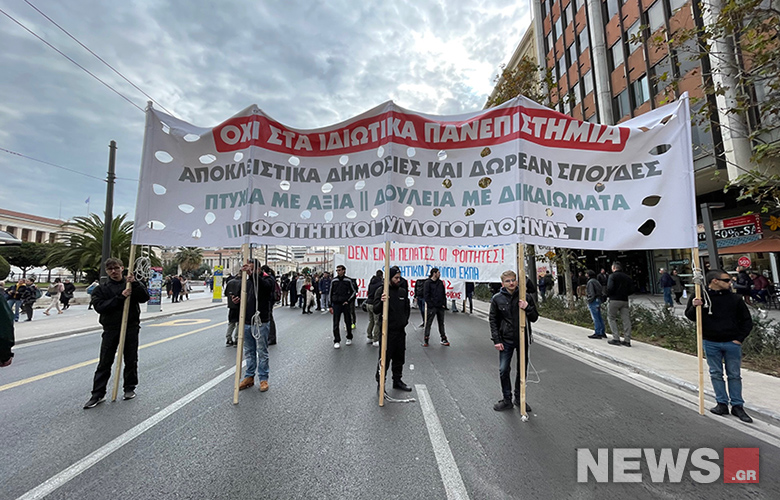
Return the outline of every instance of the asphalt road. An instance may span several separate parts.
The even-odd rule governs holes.
[[[53,486],[47,498],[271,498],[461,498],[484,499],[517,498],[780,498],[780,450],[755,433],[747,435],[732,417],[700,417],[693,406],[623,379],[628,378],[534,343],[531,362],[541,382],[528,384],[528,401],[534,409],[528,422],[521,422],[519,409],[498,413],[491,406],[499,399],[498,356],[489,339],[486,321],[475,316],[447,315],[447,334],[453,346],[420,347],[421,332],[408,326],[405,382],[415,387],[413,403],[388,403],[380,409],[374,379],[378,350],[365,342],[366,315],[359,315],[355,345],[333,350],[330,314],[301,315],[299,309],[276,310],[279,344],[270,348],[270,391],[261,394],[256,387],[240,393],[240,405],[232,405],[235,349],[224,346],[225,309],[213,309],[142,324],[141,342],[140,355],[140,383],[136,400],[105,403],[87,412],[81,408],[89,396],[99,345],[99,332],[19,346],[13,366],[0,370],[0,420],[4,438],[0,447],[0,498],[15,498]],[[646,462],[639,460],[640,483],[577,481],[577,448],[589,448],[595,458],[598,448],[670,448],[675,452],[704,447],[715,450],[722,465],[725,447],[760,448],[760,484],[724,484],[722,472],[714,483],[698,484],[689,475],[697,469],[688,461],[681,482],[652,482]],[[412,310],[412,325],[419,324],[419,311]],[[388,389],[392,397],[411,396]]]

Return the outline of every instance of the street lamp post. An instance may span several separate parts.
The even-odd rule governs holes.
[[[721,268],[717,251],[717,247],[712,220],[711,210],[724,208],[725,204],[721,202],[716,203],[702,203],[700,206],[702,214],[702,220],[705,232],[706,242],[710,265],[711,270]]]

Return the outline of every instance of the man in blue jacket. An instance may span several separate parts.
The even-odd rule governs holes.
[[[710,301],[690,297],[685,312],[686,318],[696,321],[696,307],[702,307],[702,322],[703,346],[706,356],[717,405],[709,410],[716,415],[725,415],[729,413],[728,403],[731,403],[731,413],[744,422],[751,423],[752,419],[745,411],[743,406],[741,372],[742,344],[752,330],[753,324],[752,318],[747,306],[739,294],[731,293],[731,277],[723,270],[712,270],[706,274],[707,286],[705,291]],[[726,368],[727,386],[723,378],[723,364]]]

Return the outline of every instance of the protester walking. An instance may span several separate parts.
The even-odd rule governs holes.
[[[444,323],[444,315],[447,305],[446,292],[443,283],[440,279],[440,272],[438,268],[432,268],[429,275],[429,279],[425,282],[424,291],[425,303],[427,306],[427,318],[425,322],[424,341],[422,346],[427,347],[429,344],[429,339],[432,321],[436,319],[438,324],[438,328],[441,339],[440,343],[444,346],[451,346],[446,335]]]
[[[597,277],[595,271],[588,269],[587,274],[589,279],[586,285],[586,299],[590,313],[594,322],[594,334],[587,337],[593,339],[601,339],[607,337],[604,323],[601,311],[601,306],[604,294],[604,290]]]
[[[633,282],[629,276],[623,272],[621,262],[614,262],[612,265],[612,274],[609,275],[607,287],[608,305],[608,321],[613,337],[607,342],[612,345],[621,345],[631,347],[631,326],[629,305],[629,301],[628,297],[634,293]],[[618,315],[620,315],[623,328],[623,335],[624,339],[621,343],[618,327]]]
[[[69,309],[71,299],[73,299],[76,288],[70,279],[66,279],[63,284],[64,290],[60,297],[60,301],[63,305],[63,309],[65,310]]]

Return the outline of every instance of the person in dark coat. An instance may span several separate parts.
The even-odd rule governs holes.
[[[337,275],[331,282],[330,295],[330,306],[329,311],[333,316],[333,326],[334,348],[338,350],[341,346],[341,336],[339,324],[340,319],[343,314],[347,332],[346,345],[351,345],[353,337],[353,328],[354,320],[351,313],[351,303],[356,297],[357,289],[352,280],[346,276],[346,268],[342,264],[336,267]]]
[[[261,269],[261,265],[257,259],[251,259],[241,268],[248,273],[245,310],[246,323],[244,329],[243,357],[246,363],[244,378],[239,385],[239,390],[243,390],[253,387],[256,373],[258,379],[260,392],[265,392],[269,390],[269,369],[268,338],[270,330],[271,315],[274,301],[273,296],[275,285],[275,281],[273,277]],[[238,304],[242,298],[238,297]],[[236,303],[236,298],[231,299]]]
[[[727,415],[729,410],[728,404],[731,403],[731,413],[744,422],[751,423],[753,419],[745,412],[743,404],[741,370],[742,344],[751,332],[753,325],[752,318],[747,306],[739,294],[732,293],[730,287],[731,279],[727,273],[721,270],[713,270],[706,274],[707,287],[704,292],[709,300],[696,299],[692,293],[685,311],[685,317],[696,322],[696,307],[702,307],[702,324],[703,346],[717,403],[710,411],[717,415]],[[723,368],[724,363],[728,383],[724,383]]]
[[[623,272],[621,263],[616,261],[612,265],[612,274],[609,275],[607,287],[608,305],[608,322],[614,339],[608,340],[608,344],[615,345],[622,345],[630,347],[631,329],[629,302],[629,296],[633,294],[634,290],[633,281],[628,275]],[[620,333],[617,326],[617,320],[619,314],[623,325],[623,332],[624,340],[620,342]]]
[[[414,293],[416,301],[422,317],[422,322],[419,327],[420,328],[424,327],[426,322],[425,309],[424,287],[427,280],[426,278],[422,278],[415,281]]]
[[[22,311],[27,315],[27,319],[24,321],[32,321],[33,316],[34,306],[39,297],[39,291],[32,278],[28,278],[22,297]]]
[[[105,261],[105,268],[109,278],[107,282],[98,286],[93,292],[93,303],[95,311],[99,314],[103,330],[99,361],[94,375],[92,395],[83,409],[93,408],[105,400],[106,387],[111,375],[111,369],[119,343],[125,301],[130,300],[124,348],[124,400],[136,398],[135,390],[138,383],[138,350],[140,326],[140,304],[149,301],[149,295],[146,287],[129,274],[127,278],[123,277],[124,266],[120,259],[110,258]],[[126,282],[131,283],[131,287],[126,289]]]
[[[11,365],[14,354],[11,349],[15,345],[14,328],[14,316],[5,294],[0,293],[0,367],[5,367]]]
[[[751,296],[753,283],[745,267],[741,266],[736,266],[737,275],[732,282],[736,293],[740,295],[747,304],[751,304]]]
[[[379,353],[379,361],[377,365],[376,380],[379,385],[382,349],[386,349],[386,367],[392,366],[393,388],[411,393],[411,388],[402,381],[403,367],[405,360],[406,338],[405,328],[409,321],[411,308],[408,296],[408,285],[404,286],[406,282],[402,279],[400,269],[395,266],[390,268],[389,273],[390,281],[388,295],[385,296],[383,287],[376,289],[371,307],[381,326],[384,302],[388,301],[387,347],[383,346]]]
[[[289,285],[290,303],[290,308],[295,308],[298,301],[297,284],[297,275],[293,274]]]
[[[63,305],[63,309],[66,310],[69,308],[69,302],[73,299],[76,288],[70,279],[64,280],[64,290],[60,297],[60,301]]]
[[[426,347],[429,345],[429,339],[432,321],[436,319],[438,324],[438,328],[441,339],[440,343],[444,346],[451,346],[447,338],[444,325],[444,313],[447,308],[446,292],[443,283],[440,278],[440,272],[438,268],[432,268],[424,287],[424,295],[427,308],[427,319],[425,323],[424,341],[423,346]]]
[[[374,313],[373,307],[375,303],[377,290],[384,287],[384,274],[382,270],[377,270],[375,275],[370,280],[367,290],[366,307],[369,317],[367,331],[367,343],[373,344],[375,347],[379,347],[380,343],[381,329],[381,322],[378,315]]]
[[[182,284],[178,276],[173,276],[171,280],[172,302],[174,303],[179,302],[179,298],[182,290]]]
[[[538,314],[532,294],[526,293],[525,301],[520,299],[516,272],[507,269],[501,276],[503,286],[499,293],[495,294],[491,300],[489,316],[489,321],[491,336],[494,346],[499,352],[499,373],[503,398],[493,406],[494,410],[499,411],[507,410],[512,408],[511,362],[515,349],[518,353],[514,392],[516,405],[520,405],[520,391],[521,387],[520,360],[519,309],[523,309],[526,315],[525,332],[525,369],[527,374],[529,355],[529,346],[532,342],[532,332],[530,324],[538,319]],[[525,412],[531,412],[530,406],[526,403]]]
[[[226,346],[232,346],[236,347],[238,343],[237,340],[240,310],[239,304],[232,300],[236,296],[240,301],[241,287],[241,275],[239,274],[228,281],[224,290],[227,301],[228,313],[228,322],[226,334]]]
[[[270,316],[270,324],[268,338],[268,345],[277,345],[277,332],[276,325],[273,314],[273,303],[269,314]],[[267,265],[261,266],[261,270],[269,276],[274,279],[274,286],[276,283],[276,279],[275,272]],[[271,297],[275,304],[273,295],[273,291]]]

